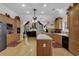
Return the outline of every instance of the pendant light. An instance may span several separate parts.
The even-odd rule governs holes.
[[[37,9],[33,9],[34,13],[33,20],[33,22],[37,22],[37,20],[36,13]]]

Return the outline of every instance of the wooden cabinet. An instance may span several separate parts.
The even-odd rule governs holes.
[[[7,37],[7,45],[8,45],[15,40],[15,35],[13,34],[8,34]]]
[[[62,29],[62,18],[61,17],[57,17],[55,20],[55,29]]]
[[[79,4],[78,4],[74,6],[68,10],[68,15],[67,13],[68,18],[68,22],[69,32],[69,48],[70,52],[71,52],[75,55],[79,55]]]
[[[49,40],[37,40],[37,56],[51,56],[52,54],[52,48],[51,44],[53,44],[51,42],[53,41]]]
[[[17,35],[16,33],[17,36],[16,37],[19,42],[20,40],[20,20],[18,19],[17,18],[15,22],[16,24],[16,31]]]
[[[20,39],[20,17],[19,16],[15,16],[14,22],[15,32],[16,37],[15,35],[16,38],[16,42],[17,40],[19,43]]]
[[[8,25],[10,25],[11,26],[11,29],[9,29],[7,28],[7,45],[9,45],[12,41],[17,41],[17,40],[20,40],[20,33],[19,34],[17,33],[17,28],[20,28],[20,20],[17,19],[13,19],[1,14],[0,14],[0,22],[6,23],[7,26],[8,28]],[[9,24],[7,25],[7,24]],[[10,28],[10,27],[9,28]]]
[[[2,22],[6,24],[7,26],[7,45],[14,40],[15,40],[14,27],[14,19],[7,17],[4,15],[0,14],[0,22]],[[12,25],[10,29],[9,25]]]
[[[62,36],[57,34],[53,34],[53,40],[58,43],[62,45]]]

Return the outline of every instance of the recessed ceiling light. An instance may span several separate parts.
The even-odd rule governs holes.
[[[22,3],[22,7],[25,7],[27,5],[23,4]]]
[[[47,4],[44,4],[43,7],[47,7]]]
[[[44,11],[41,11],[41,14],[44,14]]]
[[[63,13],[63,9],[56,9],[61,15]]]
[[[29,12],[31,11],[26,11],[27,14],[31,13]]]

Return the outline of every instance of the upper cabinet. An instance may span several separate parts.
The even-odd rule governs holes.
[[[62,26],[62,18],[61,17],[57,17],[55,20],[55,32],[61,32]]]
[[[57,17],[55,20],[55,29],[62,29],[62,18],[61,17]]]

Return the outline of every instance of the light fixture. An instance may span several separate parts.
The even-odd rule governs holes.
[[[36,14],[36,10],[38,9],[33,9],[34,13],[33,20],[37,20]]]
[[[22,7],[25,7],[27,5],[23,4],[22,3]]]
[[[38,10],[34,8],[33,11],[34,11],[33,22],[37,22],[36,11]]]
[[[43,4],[43,7],[47,7],[47,4]]]
[[[36,21],[32,20],[33,23]]]
[[[34,21],[37,22],[37,21],[38,20]]]

